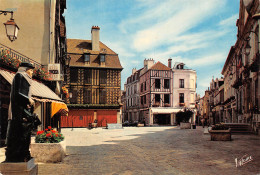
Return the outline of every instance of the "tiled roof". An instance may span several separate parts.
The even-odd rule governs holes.
[[[171,69],[160,62],[158,61],[157,63],[153,65],[150,69],[153,70],[171,70]]]
[[[91,40],[68,39],[67,40],[67,51],[71,57],[70,66],[89,67],[97,68],[98,67],[103,68],[107,68],[122,69],[118,55],[108,47],[100,41],[100,51],[92,51]],[[100,64],[99,55],[101,53],[106,53],[105,66],[101,66]],[[87,52],[90,53],[90,64],[88,65],[85,64],[83,54]],[[103,52],[105,48],[106,52]]]
[[[73,39],[67,39],[67,51],[68,53],[72,53],[83,54],[85,52],[89,52],[91,54],[98,54],[106,50],[106,54],[116,54],[115,52],[111,50],[111,49],[101,42],[99,42],[100,44],[100,51],[92,51],[92,47],[91,40],[87,40]]]

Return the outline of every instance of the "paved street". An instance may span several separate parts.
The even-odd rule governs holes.
[[[72,129],[63,129],[62,131],[66,137],[67,145],[67,155],[64,161],[58,164],[39,164],[39,175],[60,174],[83,174],[139,174],[183,174],[187,175],[194,174],[206,175],[213,174],[219,174],[232,175],[237,174],[241,175],[260,174],[260,136],[250,135],[232,135],[233,141],[229,142],[215,141],[210,141],[210,135],[204,135],[201,126],[194,130],[181,130],[177,127],[126,127],[123,129],[110,130],[99,128],[90,130],[82,128]],[[252,161],[240,167],[236,167],[235,158],[241,159],[246,154],[253,157]]]

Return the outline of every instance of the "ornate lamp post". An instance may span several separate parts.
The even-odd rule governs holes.
[[[9,20],[5,23],[4,23],[6,30],[6,34],[9,39],[11,42],[15,40],[16,39],[17,39],[18,32],[19,28],[15,22],[14,23],[13,15],[13,11],[4,11],[0,10],[0,15],[2,14],[7,15],[7,13],[11,13],[11,17],[10,20]]]

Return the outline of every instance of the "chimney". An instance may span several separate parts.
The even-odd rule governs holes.
[[[132,70],[132,75],[137,71],[136,67],[135,69],[134,67]]]
[[[92,26],[91,33],[92,46],[92,50],[95,51],[100,51],[99,44],[99,37],[100,39],[99,34],[100,28],[97,26]]]
[[[172,66],[172,59],[170,57],[168,60],[168,67],[171,68]]]
[[[154,64],[154,60],[151,58],[149,59],[145,59],[144,62],[144,67],[147,67],[147,70],[151,68]]]

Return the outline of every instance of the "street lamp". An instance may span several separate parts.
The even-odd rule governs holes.
[[[248,57],[249,53],[250,55],[251,47],[249,43],[250,39],[248,39],[247,42],[245,49],[245,53]]]
[[[15,40],[16,39],[17,39],[18,32],[19,28],[15,22],[14,23],[13,15],[13,11],[4,11],[0,10],[0,15],[2,14],[7,15],[7,13],[11,13],[11,17],[10,20],[9,20],[5,23],[4,23],[6,30],[6,34],[9,39],[11,42]]]

